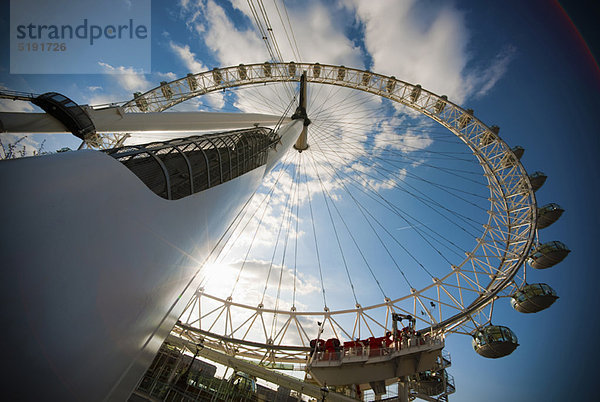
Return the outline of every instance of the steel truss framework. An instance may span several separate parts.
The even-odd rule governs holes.
[[[165,199],[178,199],[212,187],[242,175],[266,163],[268,149],[276,144],[278,139],[272,130],[258,127],[250,129],[203,135],[141,145],[136,145],[110,149],[105,152],[122,163],[135,173],[153,192]]]
[[[187,76],[160,86],[143,94],[135,93],[135,98],[124,105],[125,112],[159,112],[200,95],[229,88],[275,82],[296,82],[305,70],[308,82],[346,87],[380,96],[404,105],[432,119],[456,135],[470,150],[481,166],[489,189],[489,217],[475,246],[461,263],[452,266],[444,277],[434,278],[430,285],[395,299],[386,298],[381,304],[351,308],[346,310],[311,312],[272,310],[245,304],[207,294],[199,290],[182,317],[183,325],[176,328],[179,334],[196,342],[202,341],[214,348],[248,357],[281,362],[305,362],[308,343],[317,334],[309,334],[306,323],[320,320],[338,338],[356,339],[365,335],[364,327],[371,336],[391,328],[391,313],[400,312],[418,317],[423,331],[468,333],[485,323],[485,309],[489,309],[489,323],[494,300],[517,287],[515,276],[523,266],[535,239],[537,212],[535,195],[526,171],[508,145],[499,137],[497,129],[486,125],[473,115],[473,111],[464,109],[448,100],[422,88],[390,77],[366,71],[340,66],[289,62],[242,65],[217,69]],[[279,317],[275,336],[270,336],[264,317]],[[299,345],[285,345],[284,338],[289,331],[301,339]],[[350,328],[340,324],[341,317],[353,316],[354,326]],[[233,315],[246,317],[240,325],[234,324]],[[431,302],[441,307],[432,313],[427,307]],[[250,339],[250,333],[259,333],[262,339]],[[419,317],[418,311],[427,311],[425,317]]]

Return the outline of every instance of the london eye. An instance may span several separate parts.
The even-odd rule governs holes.
[[[399,384],[398,396],[447,398],[455,387],[446,370],[451,361],[442,353],[445,337],[453,333],[471,337],[475,351],[486,358],[507,356],[519,346],[516,335],[506,326],[493,322],[494,304],[510,302],[516,311],[530,313],[548,308],[558,297],[548,284],[527,282],[527,271],[551,267],[567,256],[569,249],[558,241],[541,243],[537,231],[556,222],[563,210],[555,203],[539,208],[534,193],[546,181],[543,172],[527,173],[520,162],[524,149],[507,145],[501,138],[499,128],[481,122],[473,110],[463,108],[420,86],[368,71],[318,63],[268,62],[215,69],[166,82],[118,107],[78,107],[59,94],[41,95],[32,100],[81,138],[86,148],[105,148],[104,153],[127,167],[155,196],[171,203],[201,195],[226,183],[233,189],[210,202],[236,196],[244,207],[229,212],[230,220],[213,229],[217,239],[197,266],[193,285],[178,297],[180,315],[167,341],[191,350],[198,345],[216,361],[226,356],[255,361],[261,366],[296,365],[306,372],[305,381],[355,397],[368,389],[381,396],[390,384]],[[166,140],[139,125],[146,115],[156,131],[158,111],[171,127],[188,113],[175,111],[184,101],[214,95],[224,100],[228,113],[201,135]],[[234,186],[262,166],[267,167],[261,188],[238,190]],[[108,125],[117,134],[106,135],[92,123]],[[278,152],[279,164],[270,161],[269,152]],[[218,124],[237,129],[232,131],[217,130]],[[60,114],[53,105],[71,112]]]
[[[307,81],[308,140],[296,143],[290,157],[256,196],[257,209],[237,218],[220,252],[175,331],[181,336],[260,361],[304,363],[315,346],[314,338],[337,340],[343,354],[356,353],[356,340],[371,339],[371,350],[377,350],[376,342],[391,332],[395,313],[414,318],[420,333],[442,338],[451,332],[472,335],[475,350],[483,356],[497,358],[511,353],[519,343],[510,329],[492,324],[493,305],[509,298],[518,312],[542,311],[558,298],[548,285],[526,283],[526,259],[536,269],[535,256],[561,254],[548,265],[557,263],[569,252],[565,245],[539,244],[537,219],[555,221],[561,213],[547,214],[560,207],[537,208],[535,197],[543,173],[528,175],[519,161],[524,149],[503,143],[498,128],[479,121],[472,112],[418,86],[367,71],[337,66],[291,62],[234,66],[185,77],[138,96],[132,109],[163,110],[200,93],[239,87],[237,100],[246,96],[262,100],[254,111],[278,114],[285,108],[257,94],[266,90],[270,99],[285,99],[285,82]],[[331,366],[344,366],[325,352],[308,365],[332,385],[347,385],[349,374],[328,376]],[[309,276],[316,279],[309,302],[302,301]],[[271,248],[258,246],[262,233],[271,233]],[[279,217],[278,225],[263,222],[276,213]],[[227,256],[237,246],[237,260],[227,262]],[[263,84],[256,92],[240,87]],[[378,209],[387,211],[379,217],[372,213]],[[262,277],[256,275],[257,266],[263,266]],[[282,83],[279,92],[271,83]],[[318,367],[324,355],[329,361]],[[345,305],[338,302],[345,293]]]
[[[163,64],[153,74],[152,82],[130,88],[124,80],[112,79],[131,96],[125,101],[86,105],[74,102],[78,94],[58,85],[41,94],[0,89],[0,98],[30,102],[44,113],[0,112],[0,131],[11,133],[72,133],[81,144],[78,149],[0,162],[0,180],[6,187],[1,212],[4,266],[2,282],[5,360],[12,369],[4,377],[15,399],[88,400],[252,401],[257,400],[411,400],[448,401],[464,379],[455,345],[464,345],[483,364],[502,366],[522,358],[528,335],[519,324],[553,305],[559,297],[555,266],[569,256],[569,247],[546,231],[563,215],[562,199],[542,199],[538,189],[556,185],[543,172],[525,170],[538,149],[528,150],[511,141],[518,120],[495,106],[480,111],[467,76],[458,75],[459,90],[411,70],[425,65],[416,52],[397,55],[411,62],[409,70],[374,61],[381,40],[393,38],[393,50],[403,41],[376,28],[376,46],[368,49],[368,23],[374,8],[347,4],[334,9],[357,19],[342,36],[354,57],[323,56],[328,50],[301,55],[285,2],[248,1],[248,5],[180,2],[178,8],[190,32],[195,27],[203,43],[195,48],[170,39],[165,29],[160,46],[170,46],[185,69]],[[315,28],[320,10],[310,10],[311,25],[303,26],[309,46],[335,42],[335,31]],[[434,35],[442,18],[415,37],[429,55],[441,51],[426,35],[450,42],[450,35]],[[497,71],[482,85],[489,89],[503,73]],[[455,59],[442,51],[440,71]],[[489,120],[490,112],[507,126],[502,129]],[[291,53],[279,49],[285,32]],[[26,378],[35,378],[36,387],[18,385]],[[456,384],[449,349],[456,357]],[[196,53],[204,46],[211,50],[196,59]],[[87,87],[90,93],[99,89],[101,81]],[[539,127],[528,119],[522,127]],[[282,25],[271,23],[276,12]],[[531,148],[528,134],[521,144]],[[391,12],[392,3],[377,11]],[[222,35],[225,26],[236,35]],[[452,31],[461,42],[461,29]],[[447,95],[433,88],[448,88]]]

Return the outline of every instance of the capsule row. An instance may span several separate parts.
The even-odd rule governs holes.
[[[489,324],[477,329],[473,334],[472,346],[479,355],[488,358],[499,358],[511,354],[519,345],[517,337],[509,327]],[[511,305],[516,311],[527,314],[539,312],[548,308],[559,298],[555,290],[546,283],[535,283],[529,284],[525,283],[511,295]],[[557,264],[566,258],[570,251],[566,245],[559,241],[552,241],[536,246],[528,257],[526,263],[533,268],[540,270],[549,268]],[[550,203],[537,209],[536,229],[545,229],[557,221],[565,210],[556,203]],[[533,192],[537,191],[546,183],[547,176],[542,172],[537,171],[528,176],[528,183],[523,183],[523,188],[531,188]],[[516,147],[502,160],[503,166],[507,167],[520,159],[525,151],[522,147]]]

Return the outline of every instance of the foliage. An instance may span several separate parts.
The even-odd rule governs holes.
[[[26,145],[21,143],[28,137],[24,136],[11,143],[5,144],[0,138],[0,160],[9,159],[14,159],[27,156],[27,152]],[[46,140],[44,139],[39,145],[37,149],[34,150],[32,154],[33,156],[46,154],[47,152],[43,150]]]

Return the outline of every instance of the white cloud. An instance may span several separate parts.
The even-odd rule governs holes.
[[[120,84],[122,88],[130,92],[135,91],[144,91],[150,89],[153,85],[148,81],[147,81],[144,74],[135,70],[134,68],[121,66],[115,67],[109,64],[101,62],[97,63],[103,67],[106,73],[110,74]]]
[[[206,5],[206,28],[206,32],[204,38],[207,45],[215,54],[220,63],[225,66],[243,63],[247,64],[257,62],[263,62],[269,59],[265,46],[261,38],[252,30],[241,31],[237,29],[233,23],[228,17],[223,9],[213,1],[209,0]]]
[[[279,48],[284,61],[299,60],[295,51],[296,44],[303,62],[316,62],[332,64],[340,64],[359,68],[364,66],[359,48],[344,33],[344,19],[338,17],[341,9],[338,5],[314,1],[295,3],[286,3],[287,17],[283,2],[279,1],[276,9],[274,2],[266,2],[264,6]],[[231,2],[235,8],[243,12],[251,21],[255,31],[254,35],[260,38],[255,21],[247,2],[243,0],[235,0]],[[266,49],[265,43],[261,40],[262,49]],[[287,20],[288,15],[290,20],[291,30]]]
[[[225,98],[223,92],[211,92],[198,97],[193,98],[177,105],[170,110],[174,111],[218,111],[225,106]]]
[[[510,57],[503,57],[483,72],[469,71],[468,66],[471,59],[468,46],[469,38],[465,15],[451,4],[446,3],[439,7],[427,7],[415,0],[400,1],[386,0],[367,2],[356,0],[344,0],[343,5],[356,12],[356,17],[364,26],[364,39],[366,48],[373,60],[373,71],[393,76],[411,83],[420,83],[425,88],[439,94],[447,94],[451,100],[461,103],[474,94],[484,94],[495,84],[505,71]]]
[[[475,96],[480,97],[485,96],[495,85],[502,77],[506,72],[510,63],[514,57],[516,51],[514,47],[508,47],[498,54],[490,66],[476,75],[473,75],[469,77],[470,88],[474,91],[476,91]]]
[[[309,4],[286,4],[289,18],[293,31],[289,27],[283,3],[278,2],[279,14],[274,2],[265,2],[263,5],[269,17],[269,23],[280,53],[276,52],[273,40],[269,37],[269,41],[277,60],[280,54],[284,61],[300,60],[294,49],[297,44],[302,61],[318,61],[322,63],[341,64],[362,68],[363,64],[360,50],[344,33],[344,20],[337,17],[341,9],[338,6],[313,1]],[[247,1],[232,1],[232,5],[247,17],[250,27],[245,29],[239,29],[221,6],[212,0],[194,2],[194,4],[186,2],[182,10],[186,23],[206,44],[214,53],[215,58],[222,66],[262,62],[272,59],[257,26]],[[264,27],[264,20],[259,17]]]
[[[35,110],[34,106],[30,102],[22,101],[15,101],[8,99],[0,99],[0,111],[5,112],[34,112]]]
[[[261,299],[266,285],[265,307],[270,308],[275,307],[276,299],[272,294],[282,293],[288,296],[294,291],[294,285],[298,296],[304,296],[321,290],[317,279],[302,273],[294,273],[293,267],[285,266],[262,259],[249,259],[244,262],[238,258],[217,263],[207,267],[203,272],[206,279],[205,286],[206,292],[224,297],[228,296],[235,286],[234,295],[243,295],[245,305],[258,305]],[[287,310],[292,307],[288,300],[280,301],[280,308]]]
[[[179,59],[186,67],[190,72],[195,73],[201,72],[207,70],[207,69],[201,62],[196,59],[196,54],[191,51],[189,45],[182,46],[175,43],[171,41],[169,44],[171,49]]]
[[[404,153],[415,152],[426,148],[433,144],[433,139],[425,132],[416,133],[412,128],[401,128],[406,119],[394,118],[385,120],[381,123],[378,131],[375,135],[374,142],[375,149],[384,148],[388,148],[398,150]]]
[[[167,81],[172,81],[178,78],[176,74],[172,72],[163,73],[159,72],[155,74],[159,77],[159,78],[169,80]]]
[[[415,0],[366,2],[358,0],[341,0],[333,4],[314,0],[303,4],[290,3],[285,5],[281,2],[266,2],[264,6],[272,30],[268,33],[270,46],[275,45],[269,34],[274,34],[283,61],[297,60],[296,45],[303,61],[337,64],[365,68],[365,50],[372,61],[371,70],[413,83],[421,83],[423,87],[436,93],[448,95],[452,101],[463,104],[469,97],[485,95],[505,73],[514,53],[510,47],[501,51],[488,66],[474,68],[470,45],[470,34],[465,13],[452,4],[445,3],[438,7],[431,7]],[[224,66],[266,61],[271,58],[248,3],[242,0],[231,0],[232,6],[247,17],[248,28],[240,29],[215,0],[200,0],[196,2],[182,2],[182,12],[189,26],[211,50],[219,63]],[[348,28],[363,34],[362,38],[347,37]],[[359,31],[347,20],[353,16],[363,31]],[[260,24],[266,26],[262,13],[258,13]],[[290,16],[291,30],[286,17]],[[364,40],[364,50],[359,45]]]
[[[113,103],[118,100],[120,100],[119,97],[112,94],[100,93],[102,94],[91,94],[86,98],[86,102],[87,104],[97,106],[101,105],[105,105]]]
[[[343,19],[338,18],[337,14],[339,10],[327,7],[322,4],[316,3],[309,7],[300,6],[291,10],[290,17],[296,39],[301,55],[305,61],[344,65],[363,69],[364,64],[360,50],[344,33]]]

